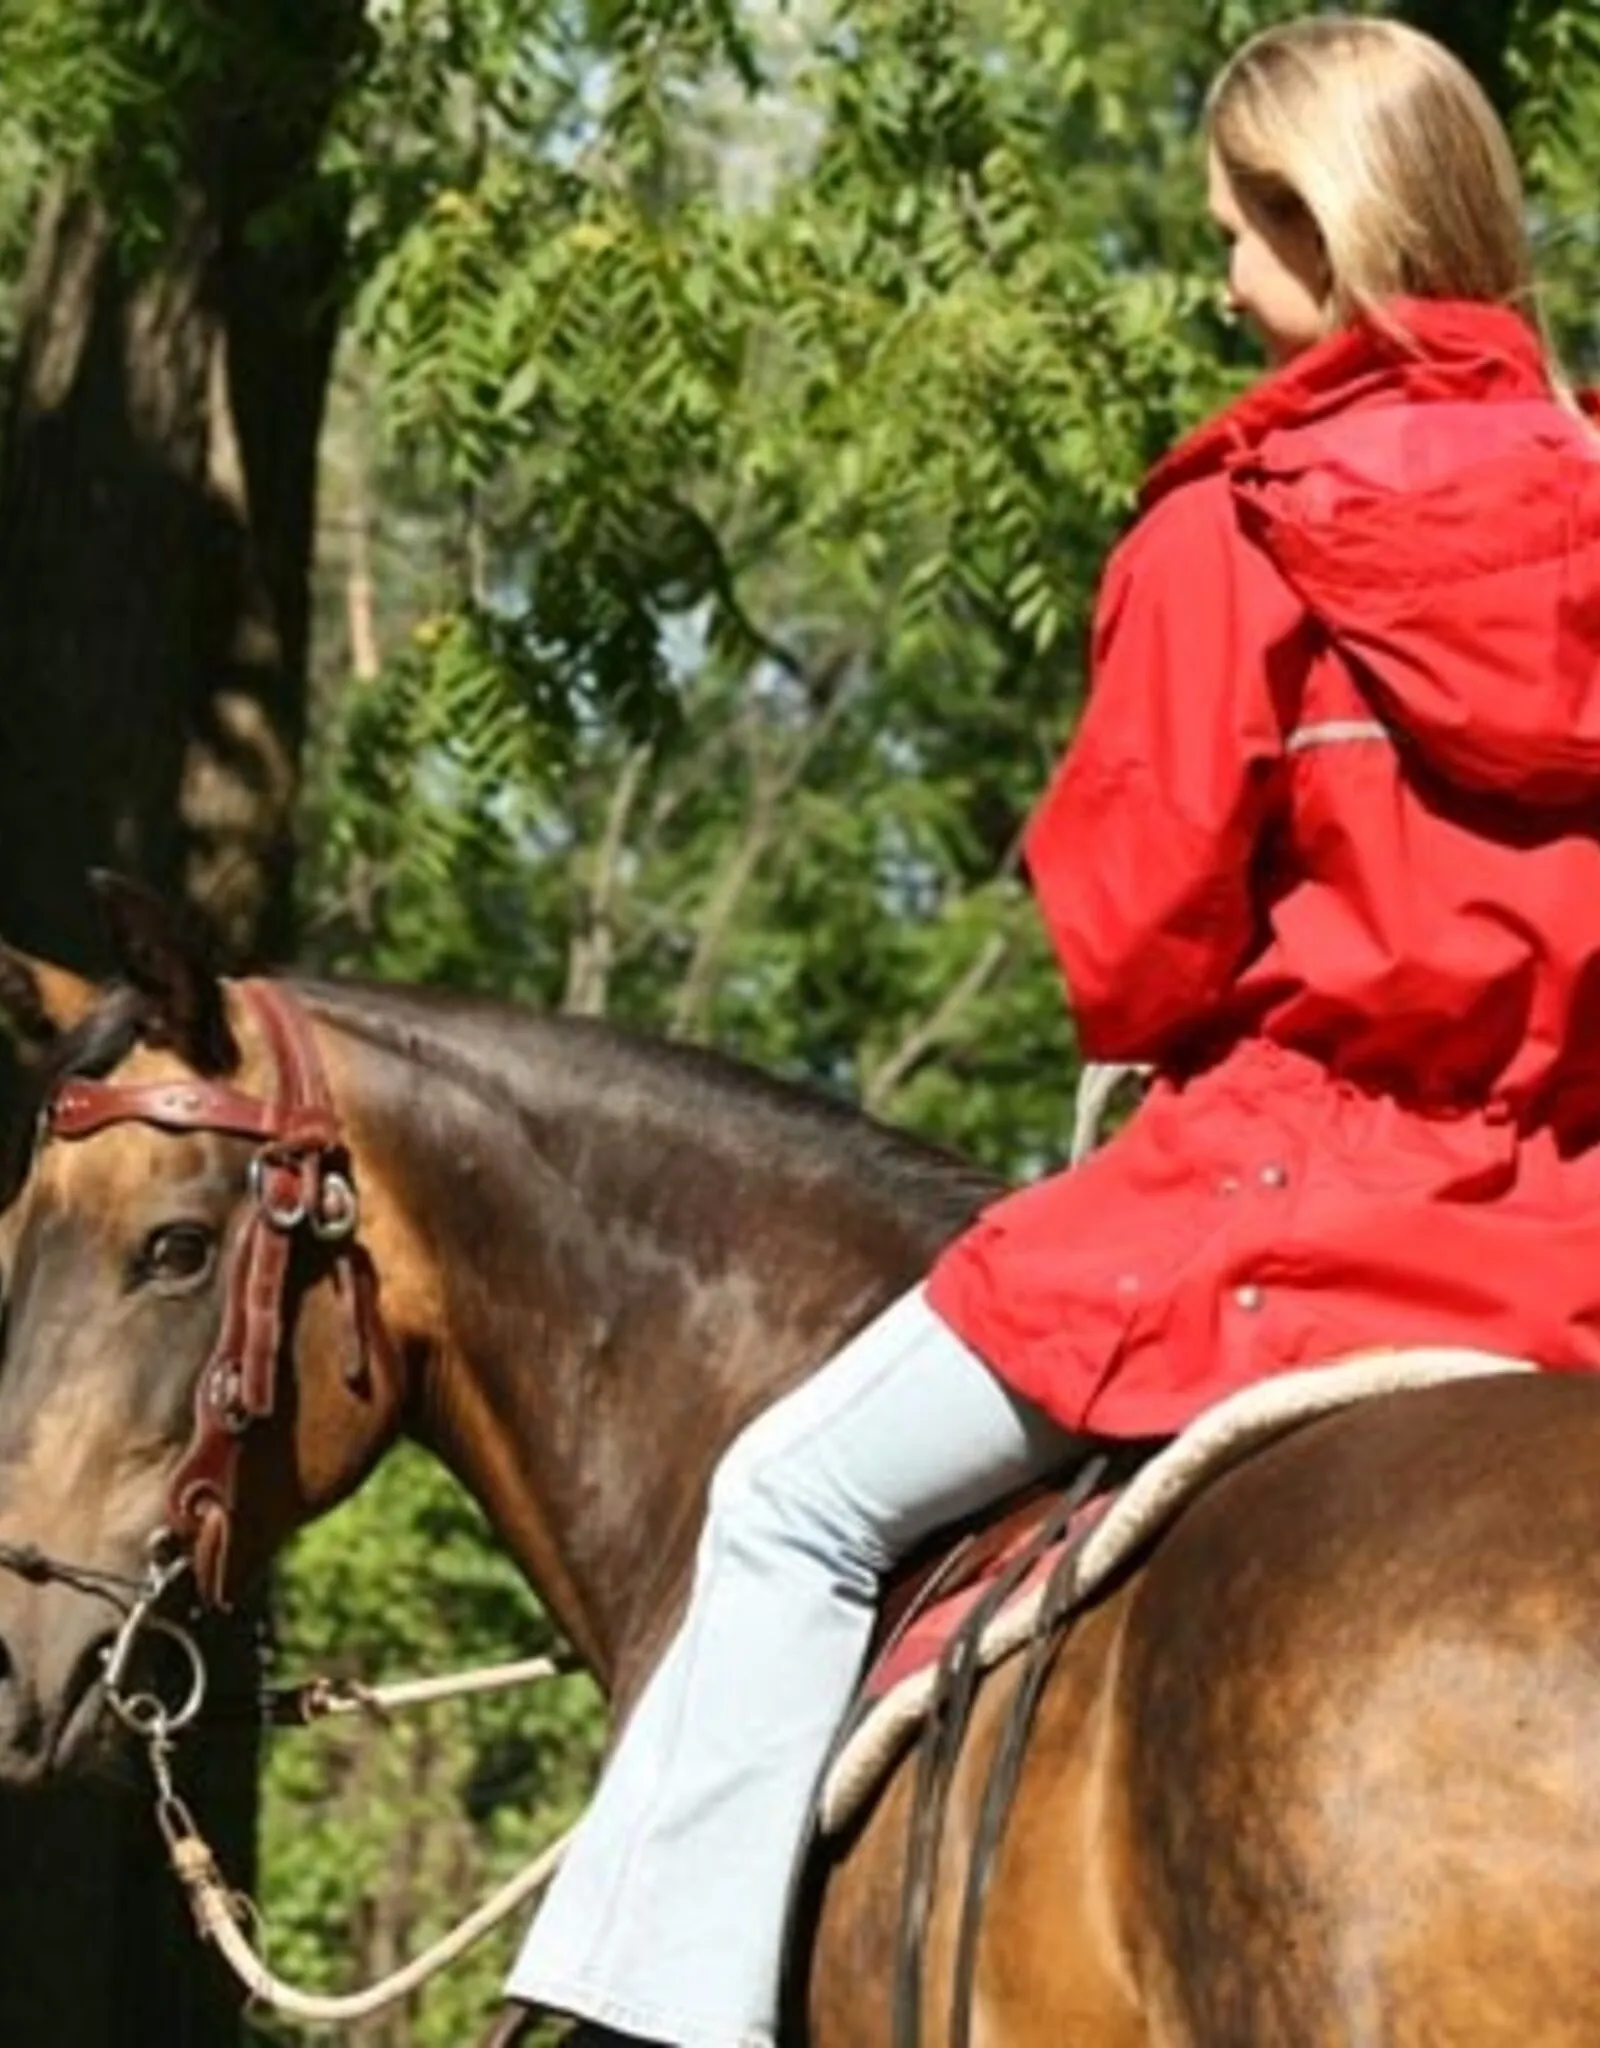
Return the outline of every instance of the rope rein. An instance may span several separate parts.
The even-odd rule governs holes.
[[[559,1866],[572,1832],[571,1828],[415,1959],[363,1990],[342,1994],[306,1993],[277,1976],[263,1959],[249,1931],[265,1923],[251,1900],[227,1884],[213,1851],[173,1782],[172,1761],[178,1738],[198,1717],[206,1700],[208,1675],[201,1650],[188,1630],[156,1609],[191,1566],[165,1532],[150,1541],[146,1572],[140,1580],[55,1559],[33,1546],[0,1545],[0,1567],[33,1584],[58,1583],[117,1606],[123,1618],[103,1657],[102,1683],[107,1708],[144,1746],[153,1781],[156,1817],[172,1870],[185,1890],[199,1937],[214,1944],[253,2001],[305,2024],[353,2024],[407,1998],[545,1889]],[[543,1656],[441,1676],[370,1685],[322,1677],[261,1694],[258,1718],[268,1726],[303,1726],[338,1716],[359,1715],[384,1724],[393,1710],[491,1693],[572,1674],[582,1668],[577,1660]],[[184,1695],[175,1704],[133,1684],[130,1675],[136,1647],[150,1634],[178,1647],[186,1667]]]
[[[1150,1079],[1155,1070],[1146,1064],[1125,1062],[1088,1062],[1081,1070],[1076,1092],[1073,1122],[1069,1148],[1069,1165],[1080,1166],[1099,1147],[1105,1135],[1105,1122],[1117,1094],[1127,1085],[1141,1085]]]
[[[349,2024],[362,2020],[411,1995],[547,1886],[559,1865],[572,1833],[571,1829],[453,1929],[406,1965],[361,1991],[343,1994],[311,1994],[292,1986],[269,1970],[245,1932],[246,1922],[255,1917],[249,1905],[226,1886],[210,1848],[190,1822],[188,1828],[165,1829],[171,1866],[187,1894],[200,1938],[212,1942],[253,2000],[289,2018],[311,2024]]]
[[[213,1944],[254,2002],[306,2024],[352,2025],[410,1996],[545,1889],[558,1869],[573,1829],[566,1832],[421,1954],[365,1989],[341,1994],[307,1993],[277,1976],[263,1959],[248,1930],[265,1924],[251,1900],[228,1886],[211,1848],[185,1805],[172,1794],[166,1754],[170,1744],[158,1731],[144,1734],[157,1789],[157,1815],[172,1870],[186,1892],[198,1935]],[[314,1680],[282,1696],[296,1702],[292,1726],[339,1715],[358,1714],[384,1721],[390,1710],[492,1692],[562,1676],[580,1668],[573,1663],[543,1657],[445,1676],[367,1687],[338,1680]]]
[[[370,1686],[350,1679],[318,1677],[290,1687],[266,1689],[260,1697],[258,1718],[263,1725],[280,1728],[309,1726],[329,1718],[362,1715],[382,1723],[392,1711],[500,1691],[575,1673],[583,1668],[576,1659],[538,1657],[445,1675]]]

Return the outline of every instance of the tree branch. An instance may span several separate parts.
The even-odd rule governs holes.
[[[360,474],[352,481],[344,587],[346,622],[352,676],[359,683],[375,682],[383,664],[376,617],[376,592],[372,555],[372,518],[365,477]]]
[[[949,986],[933,1009],[904,1035],[898,1045],[865,1076],[861,1090],[862,1107],[875,1116],[885,1116],[889,1102],[923,1061],[949,1039],[964,1009],[992,982],[1011,954],[1013,939],[1003,931],[990,933],[967,969]]]
[[[742,835],[706,902],[691,959],[675,996],[668,1026],[672,1036],[693,1036],[705,1029],[717,973],[743,897],[776,836],[786,799],[793,793],[822,742],[836,724],[849,693],[840,686],[823,704],[778,772],[765,774],[752,757],[752,798]]]
[[[891,1100],[925,1058],[949,1040],[963,1011],[989,986],[1011,956],[1015,937],[1002,930],[991,932],[964,973],[948,988],[933,1009],[903,1036],[898,1046],[864,1075],[861,1090],[862,1106],[874,1115],[884,1116]],[[1021,866],[1023,828],[1020,824],[1013,832],[986,887],[1017,877]]]
[[[716,974],[742,898],[771,843],[778,815],[772,791],[757,774],[753,779],[752,800],[739,841],[718,878],[702,914],[691,958],[674,998],[668,1028],[673,1037],[692,1036],[704,1029]]]
[[[586,889],[583,916],[569,948],[567,982],[560,1009],[568,1014],[601,1016],[605,1011],[616,948],[613,908],[627,826],[653,752],[647,744],[630,749],[614,787]]]

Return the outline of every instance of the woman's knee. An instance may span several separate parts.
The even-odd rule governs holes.
[[[782,1502],[787,1491],[785,1466],[795,1449],[782,1425],[781,1400],[749,1422],[722,1454],[713,1471],[707,1504],[707,1524],[742,1522]]]
[[[833,1499],[827,1486],[819,1484],[805,1436],[795,1437],[773,1409],[756,1419],[737,1437],[719,1461],[711,1480],[702,1545],[706,1550],[745,1551],[769,1555],[780,1550],[823,1558],[840,1571],[859,1561],[865,1566],[871,1547],[846,1502]]]

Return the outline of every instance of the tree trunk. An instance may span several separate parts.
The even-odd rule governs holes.
[[[191,194],[157,272],[131,280],[101,202],[76,191],[46,201],[24,294],[25,319],[0,488],[0,812],[8,856],[0,867],[0,928],[13,943],[82,965],[104,964],[84,876],[93,865],[118,866],[205,907],[235,959],[285,952],[289,941],[290,815],[303,722],[316,455],[332,344],[338,245],[327,233],[325,251],[252,248],[223,233],[207,194]]]
[[[1461,0],[1411,0],[1399,11],[1408,22],[1447,46],[1471,69],[1503,117],[1509,113],[1515,96],[1509,60],[1511,35],[1516,22],[1517,0],[1475,0],[1473,5],[1463,5]]]
[[[168,232],[157,258],[130,257],[100,192],[62,186],[42,202],[23,296],[0,485],[0,927],[7,940],[87,972],[108,966],[84,877],[97,864],[129,871],[208,912],[230,965],[286,955],[291,942],[291,811],[303,725],[317,449],[338,312],[344,229],[338,199],[311,174],[361,24],[360,0],[324,0],[295,21],[303,96],[292,104],[246,77],[250,34],[284,36],[275,0],[239,0],[230,10],[231,54],[196,96]],[[162,1855],[142,1783],[136,1799],[83,1790],[0,1806],[0,2042],[14,2048],[217,2048],[239,2040],[238,1996],[197,1944]],[[237,1883],[252,1876],[255,1758],[250,1741],[222,1734],[183,1751],[179,1779]],[[236,1694],[249,1686],[250,1655],[236,1630],[219,1650],[218,1687]]]

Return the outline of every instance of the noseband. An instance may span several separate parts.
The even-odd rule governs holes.
[[[251,979],[233,985],[272,1049],[276,1086],[271,1098],[251,1096],[223,1082],[198,1078],[124,1084],[81,1077],[65,1079],[46,1106],[46,1136],[77,1142],[117,1124],[140,1122],[171,1131],[205,1132],[254,1140],[257,1147],[248,1167],[249,1213],[236,1235],[226,1270],[223,1316],[217,1341],[197,1384],[193,1435],[168,1490],[165,1527],[188,1554],[200,1595],[210,1606],[225,1607],[228,1549],[238,1502],[239,1468],[246,1435],[275,1412],[293,1242],[302,1231],[329,1247],[346,1268],[360,1370],[382,1343],[369,1263],[355,1241],[360,1210],[342,1131],[307,1019],[298,1004],[276,984]]]

